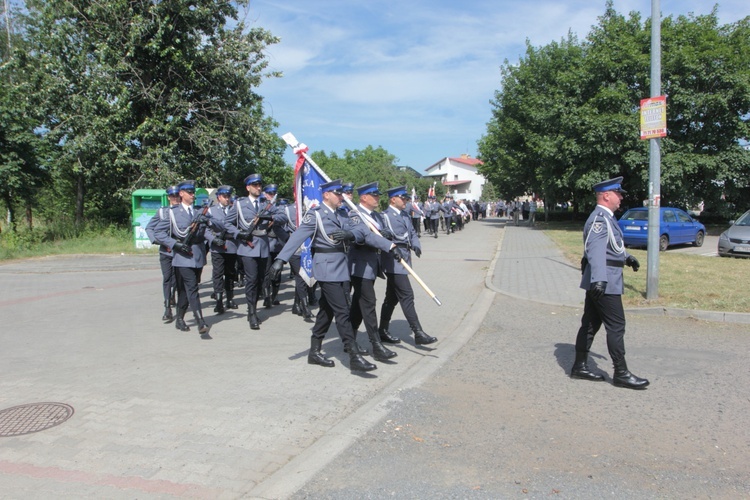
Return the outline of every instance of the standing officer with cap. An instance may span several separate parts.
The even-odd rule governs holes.
[[[202,312],[199,294],[199,287],[202,269],[206,263],[206,250],[204,234],[210,219],[208,215],[204,215],[193,207],[195,199],[195,180],[186,180],[178,185],[181,203],[171,207],[168,218],[159,221],[154,232],[157,239],[172,250],[173,254],[172,265],[175,270],[178,294],[176,328],[182,331],[190,331],[184,320],[188,306],[191,308],[202,338],[210,339],[209,333],[210,327],[205,323]],[[190,241],[186,241],[191,233],[191,227],[196,227]]]
[[[226,293],[226,309],[238,309],[233,300],[233,283],[235,272],[237,253],[237,242],[228,233],[225,223],[226,216],[231,206],[232,187],[227,185],[217,187],[216,194],[218,204],[208,209],[214,226],[212,230],[206,232],[206,238],[209,242],[212,264],[212,277],[213,289],[216,299],[215,312],[222,315],[225,311],[224,297]]]
[[[390,206],[382,214],[386,227],[391,232],[401,259],[396,259],[392,253],[380,254],[387,279],[385,297],[381,310],[379,334],[382,342],[394,344],[402,342],[398,338],[391,335],[388,330],[390,321],[396,304],[400,303],[403,312],[415,337],[415,344],[420,345],[432,344],[439,339],[428,335],[423,331],[414,304],[414,296],[407,270],[399,263],[403,259],[411,267],[411,250],[413,249],[416,256],[421,258],[421,245],[408,215],[404,210],[409,198],[406,191],[406,185],[387,190]]]
[[[407,207],[406,211],[411,217],[413,226],[416,232],[418,237],[421,237],[422,218],[424,217],[423,205],[420,207],[419,197],[415,195],[415,197]]]
[[[373,349],[373,357],[379,361],[386,361],[398,355],[384,346],[379,338],[376,308],[376,299],[374,287],[376,279],[385,277],[380,259],[380,253],[394,250],[396,257],[401,258],[395,246],[389,239],[393,239],[393,234],[386,227],[381,214],[377,212],[380,196],[378,181],[357,187],[359,197],[358,214],[364,219],[368,221],[380,232],[382,237],[369,230],[364,244],[352,244],[348,255],[353,291],[350,317],[355,336],[360,325],[363,321]]]
[[[583,235],[584,243],[584,256],[582,260],[582,279],[580,287],[586,290],[584,310],[576,341],[576,357],[570,377],[593,381],[603,381],[604,377],[590,371],[587,365],[588,354],[595,336],[603,323],[607,333],[607,345],[614,367],[613,383],[617,386],[634,389],[644,389],[649,385],[649,381],[635,376],[628,370],[625,358],[624,336],[625,332],[625,318],[621,295],[624,291],[623,266],[627,265],[637,272],[640,266],[637,259],[626,252],[622,233],[613,212],[619,208],[624,191],[621,186],[623,176],[598,183],[593,187],[596,194],[597,205],[586,222]]]
[[[350,200],[348,201],[353,201],[353,197],[354,185],[352,182],[343,182],[342,185],[342,191],[344,198]],[[344,201],[338,209],[342,211],[346,214],[348,214],[350,209],[348,203]]]
[[[342,217],[338,209],[343,201],[342,181],[338,179],[322,184],[323,203],[308,210],[300,225],[290,238],[272,265],[270,272],[273,278],[280,274],[284,264],[307,238],[312,238],[313,264],[313,274],[321,288],[320,308],[312,329],[311,346],[307,363],[333,368],[334,362],[324,357],[320,351],[324,337],[335,316],[337,329],[350,358],[350,369],[356,371],[367,371],[376,370],[377,366],[368,362],[360,355],[355,347],[354,331],[351,324],[348,297],[350,290],[350,276],[347,257],[347,246],[352,243],[364,244],[369,231],[356,212],[347,218]]]
[[[255,173],[245,178],[245,182],[248,196],[238,199],[228,212],[225,222],[228,231],[238,242],[237,258],[241,259],[245,275],[245,293],[248,310],[247,317],[251,329],[260,330],[260,321],[257,315],[257,301],[265,279],[268,258],[270,253],[268,231],[271,223],[284,224],[286,220],[281,212],[261,196],[262,188],[262,175]]]
[[[154,232],[157,225],[160,220],[168,219],[170,207],[180,204],[179,188],[175,185],[167,187],[166,192],[170,205],[169,207],[161,207],[147,225],[145,231],[151,243],[160,245],[159,252],[160,267],[163,279],[162,283],[165,309],[162,319],[165,323],[171,323],[174,319],[172,312],[171,306],[173,299],[173,294],[176,290],[176,280],[172,264],[173,255],[168,246],[165,245],[157,240]]]

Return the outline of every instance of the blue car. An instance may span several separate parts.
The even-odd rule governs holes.
[[[659,244],[659,251],[665,251],[669,245],[684,244],[692,244],[698,247],[703,245],[706,232],[705,225],[695,220],[682,209],[668,207],[660,207],[661,216]],[[647,246],[648,238],[648,208],[632,208],[625,212],[618,222],[624,236],[625,246]]]

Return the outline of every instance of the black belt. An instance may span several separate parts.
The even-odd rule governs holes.
[[[607,259],[606,264],[608,266],[613,267],[617,267],[621,268],[624,267],[624,263],[623,261],[615,260],[611,260]]]
[[[343,247],[337,248],[332,248],[328,247],[320,248],[315,247],[311,249],[313,254],[318,253],[341,253],[345,252]]]

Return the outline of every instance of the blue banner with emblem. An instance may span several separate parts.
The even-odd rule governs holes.
[[[322,192],[320,186],[328,180],[318,167],[305,158],[306,149],[294,152],[298,154],[298,160],[295,167],[295,199],[297,212],[296,217],[296,226],[299,227],[303,216],[309,209],[322,204]],[[311,245],[312,241],[309,237],[301,247],[300,275],[310,287],[315,283],[313,272]]]

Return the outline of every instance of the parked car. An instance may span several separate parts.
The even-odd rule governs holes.
[[[730,221],[731,227],[720,235],[718,245],[718,252],[719,256],[727,256],[750,257],[750,209],[735,221]]]
[[[684,244],[692,244],[698,247],[703,245],[706,232],[705,226],[680,209],[669,207],[660,207],[661,220],[660,224],[659,251],[665,251],[669,245]],[[647,246],[648,240],[648,208],[632,208],[625,212],[618,222],[624,236],[624,242],[626,246]]]

